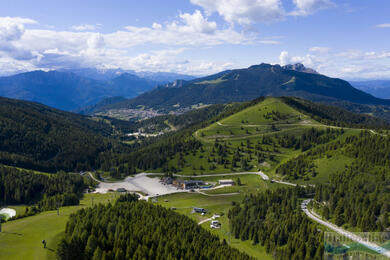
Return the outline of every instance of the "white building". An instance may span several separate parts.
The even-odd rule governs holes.
[[[219,185],[234,185],[234,181],[230,179],[225,179],[227,180],[219,180]]]

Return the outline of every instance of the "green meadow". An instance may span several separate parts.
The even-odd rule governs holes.
[[[85,194],[83,199],[80,201],[80,205],[76,206],[62,207],[59,211],[59,215],[57,215],[57,211],[47,211],[36,215],[7,222],[2,224],[2,231],[0,234],[0,259],[21,259],[25,260],[34,259],[55,259],[55,253],[56,247],[62,237],[62,233],[64,232],[69,215],[82,208],[90,206],[94,203],[107,203],[115,200],[116,196],[115,194]],[[9,206],[10,208],[14,208],[18,211],[23,210],[23,206],[16,206],[18,207]],[[43,248],[42,240],[46,240],[47,244],[47,249]]]

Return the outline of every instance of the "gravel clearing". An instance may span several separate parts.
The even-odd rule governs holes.
[[[165,185],[161,183],[159,178],[151,178],[146,176],[149,174],[143,173],[137,175],[134,177],[127,177],[124,181],[120,182],[114,182],[110,183],[104,182],[99,182],[99,184],[95,191],[95,192],[100,193],[106,193],[110,190],[115,190],[119,188],[123,188],[129,191],[139,191],[147,194],[150,196],[162,195],[167,194],[179,192],[183,192],[183,190],[178,189],[170,185]]]

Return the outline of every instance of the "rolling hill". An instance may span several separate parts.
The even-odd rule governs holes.
[[[104,98],[113,96],[134,97],[143,92],[152,89],[157,83],[153,81],[144,79],[134,75],[126,73],[112,79],[105,81],[96,80],[80,76],[71,72],[65,72],[51,71],[47,72],[41,71],[34,71],[0,78],[0,96],[38,102],[61,110],[72,111],[82,107],[93,105]]]
[[[261,64],[242,69],[225,71],[214,75],[185,82],[180,87],[160,87],[131,99],[114,104],[109,105],[104,109],[132,108],[136,108],[140,106],[166,112],[192,106],[196,104],[210,104],[248,101],[260,96],[293,96],[319,102],[329,102],[344,101],[358,104],[371,105],[379,105],[390,106],[390,101],[373,97],[369,94],[354,88],[347,82],[340,79],[330,78],[320,74],[300,72],[288,67],[284,68],[278,65]]]
[[[296,98],[286,97],[277,98],[267,97],[235,105],[212,118],[161,137],[160,139],[148,146],[142,147],[132,153],[123,156],[123,160],[127,162],[127,166],[143,171],[169,172],[190,175],[195,175],[249,171],[261,171],[274,175],[276,169],[286,161],[317,147],[357,135],[365,129],[371,129],[372,133],[376,133],[374,129],[388,129],[389,125],[386,121],[370,116],[352,113],[343,109]],[[332,158],[339,164],[343,166],[355,159],[345,159],[344,155]],[[321,170],[317,178],[320,181],[328,175]],[[153,120],[143,122],[155,125],[158,117]],[[341,168],[335,167],[330,173]]]

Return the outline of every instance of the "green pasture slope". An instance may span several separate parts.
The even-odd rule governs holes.
[[[84,207],[92,206],[92,199],[94,203],[106,203],[115,199],[115,194],[85,194],[84,198],[80,201],[80,205],[60,208],[60,215],[58,216],[56,211],[49,211],[38,214],[37,215],[6,222],[2,224],[2,231],[0,234],[0,259],[21,259],[25,260],[34,259],[55,259],[55,251],[58,244],[65,229],[69,215]],[[47,240],[47,248],[43,249],[42,240]]]
[[[284,148],[278,144],[279,139],[284,136],[294,136],[298,138],[303,134],[314,128],[320,130],[324,130],[328,128],[335,129],[341,129],[340,127],[328,126],[320,123],[310,117],[298,111],[285,103],[279,98],[267,97],[265,100],[223,119],[195,132],[193,136],[203,143],[203,147],[195,151],[191,151],[186,153],[178,153],[170,158],[168,164],[168,169],[175,169],[179,174],[190,175],[195,175],[249,171],[254,172],[261,170],[271,177],[283,178],[275,174],[275,169],[281,164],[303,153],[300,149],[288,148]],[[324,170],[320,170],[320,173],[315,182],[321,182],[326,181],[328,175],[341,167],[345,167],[342,163],[343,157],[326,158],[314,162],[318,168],[324,166]],[[245,158],[247,166],[243,167],[242,163],[232,164],[232,160],[238,148],[240,149],[241,158]],[[356,129],[343,128],[345,133],[330,142],[343,138],[352,134],[357,134],[362,130]],[[227,151],[224,159],[227,163],[223,162],[219,151],[216,146],[216,143],[224,145]],[[261,145],[261,153],[266,157],[262,160],[258,159],[256,146]],[[337,167],[333,168],[333,163],[337,164]]]

